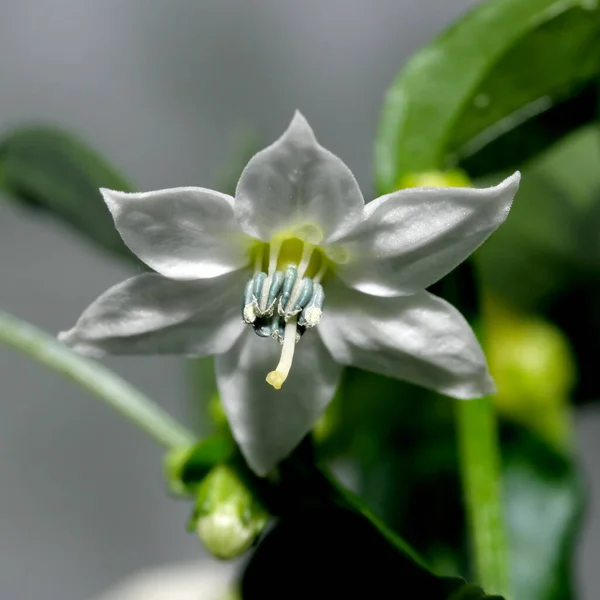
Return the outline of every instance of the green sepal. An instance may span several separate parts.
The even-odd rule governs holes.
[[[171,492],[177,495],[193,495],[200,484],[214,466],[229,459],[235,453],[235,445],[231,437],[226,435],[216,435],[204,439],[192,447],[177,448],[167,453],[164,460],[164,468],[165,478]]]

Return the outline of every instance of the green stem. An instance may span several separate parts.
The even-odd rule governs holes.
[[[3,342],[76,383],[106,403],[147,433],[160,444],[169,449],[195,443],[195,436],[144,395],[124,380],[96,362],[84,358],[74,353],[54,338],[33,326],[0,310],[0,341]]]
[[[494,409],[490,397],[457,402],[457,416],[461,469],[468,521],[471,533],[471,540],[475,558],[476,577],[479,584],[490,594],[499,594],[509,599],[509,580],[508,557],[501,500],[500,456]]]

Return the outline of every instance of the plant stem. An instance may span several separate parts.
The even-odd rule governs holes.
[[[147,433],[160,444],[168,449],[193,444],[196,437],[147,397],[124,380],[96,362],[77,355],[55,339],[32,325],[0,311],[0,341],[3,342],[76,383],[103,401]]]
[[[505,536],[501,499],[500,457],[494,409],[490,397],[457,402],[457,417],[460,460],[468,523],[471,531],[471,541],[475,559],[476,580],[490,594],[499,594],[509,599],[509,578],[507,546]]]

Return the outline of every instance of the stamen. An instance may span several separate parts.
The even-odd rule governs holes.
[[[298,275],[299,279],[303,278],[306,271],[309,265],[311,257],[315,247],[312,244],[306,243],[304,245],[300,263],[298,267]]]
[[[323,257],[322,263],[319,270],[315,276],[314,275],[313,281],[316,285],[316,283],[320,283],[327,270],[327,262]]]
[[[304,278],[302,287],[299,295],[292,309],[294,311],[302,309],[309,301],[313,295],[313,280],[310,278]]]
[[[248,324],[252,323],[257,319],[254,292],[254,278],[248,281],[244,289],[242,312],[242,319]]]
[[[307,306],[303,310],[299,319],[299,325],[307,328],[308,329],[315,327],[320,322],[322,314],[325,298],[324,290],[322,285],[315,282],[314,287],[313,294]]]
[[[282,240],[276,238],[270,243],[269,250],[269,264],[268,275],[271,277],[276,270],[280,252],[282,244]]]
[[[275,370],[268,373],[266,380],[271,386],[278,390],[280,389],[287,378],[292,364],[295,349],[296,341],[297,323],[295,318],[286,323],[285,327],[284,340],[280,360]]]
[[[262,271],[262,266],[264,253],[264,249],[262,245],[261,245],[258,250],[255,257],[254,269],[254,273],[255,275]]]
[[[274,313],[271,319],[271,337],[275,338],[282,345],[284,341],[285,331],[284,329],[285,323],[281,318],[278,313]]]
[[[292,365],[296,344],[307,330],[317,325],[321,318],[324,300],[323,286],[321,282],[327,270],[327,260],[323,257],[314,257],[317,246],[300,240],[291,240],[290,244],[284,244],[285,239],[281,237],[258,248],[254,258],[254,274],[244,288],[242,314],[244,321],[251,326],[258,336],[264,338],[272,338],[278,341],[282,348],[279,362],[275,370],[269,372],[266,381],[276,389],[280,389],[288,376]],[[306,275],[314,259],[318,269],[316,276],[312,278]],[[267,264],[265,264],[265,252],[269,252]],[[298,262],[298,254],[301,247],[301,255]]]
[[[283,317],[287,305],[294,290],[297,279],[297,270],[295,266],[289,266],[285,271],[282,291],[279,303],[279,314]]]
[[[276,271],[278,259],[282,244],[281,239],[276,238],[269,244],[269,261],[268,274],[266,284],[263,288],[259,301],[259,306],[263,312],[267,310],[269,293],[271,286],[271,282]]]
[[[256,298],[260,298],[263,292],[264,288],[265,281],[267,277],[266,273],[260,272],[255,275],[253,279],[254,283],[254,295]]]
[[[284,304],[286,311],[292,310],[296,304],[301,293],[304,282],[304,275],[308,268],[315,246],[305,242],[300,262],[297,271],[298,275],[287,306]]]
[[[283,272],[279,271],[275,271],[272,276],[271,282],[269,290],[266,309],[267,311],[272,308],[275,304],[277,297],[283,286],[284,280],[284,276]]]

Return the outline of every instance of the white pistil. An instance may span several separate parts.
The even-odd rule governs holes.
[[[283,346],[279,362],[275,370],[268,373],[266,381],[277,390],[281,388],[287,377],[291,368],[295,350],[296,340],[297,320],[294,318],[287,322],[285,326]]]
[[[277,270],[277,264],[282,244],[282,240],[276,238],[270,243],[269,250],[269,264],[267,277],[263,286],[261,297],[259,300],[261,310],[265,311],[267,307],[267,303],[272,280],[274,272]]]

